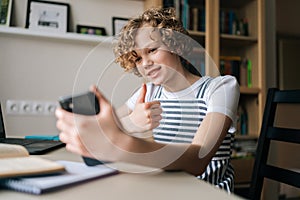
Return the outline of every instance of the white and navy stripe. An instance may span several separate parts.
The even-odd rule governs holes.
[[[153,134],[155,141],[162,143],[191,143],[197,131],[197,130],[207,113],[207,105],[203,97],[211,79],[207,79],[204,83],[200,85],[197,92],[195,92],[195,99],[167,99],[164,95],[162,87],[159,87],[154,94],[154,99],[160,101],[163,112],[162,115],[162,119],[159,126],[153,130]],[[215,155],[207,167],[205,172],[200,176],[197,177],[224,189],[229,192],[231,192],[233,188],[234,172],[232,167],[230,164],[230,158],[233,140],[233,134],[228,133]]]

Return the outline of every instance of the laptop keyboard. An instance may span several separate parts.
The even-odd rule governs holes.
[[[61,148],[62,147],[66,145],[60,141],[46,140],[27,139],[17,138],[2,138],[1,140],[0,138],[0,143],[13,144],[21,145],[25,147],[31,155],[37,155],[46,153],[55,149]]]
[[[5,139],[0,139],[0,143],[14,144],[21,145],[26,145],[31,144],[37,142],[37,140],[26,139],[25,141],[25,139],[17,138],[3,138]]]

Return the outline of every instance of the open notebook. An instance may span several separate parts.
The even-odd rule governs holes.
[[[10,138],[6,137],[6,134],[5,129],[3,116],[1,108],[1,103],[0,106],[0,143],[12,144],[16,144],[24,146],[28,151],[30,155],[37,154],[44,154],[55,149],[65,146],[65,144],[59,141],[47,140],[34,139],[16,138]]]
[[[63,189],[69,186],[86,181],[102,177],[105,177],[119,173],[117,170],[105,165],[99,165],[91,167],[86,165],[81,162],[77,162],[62,160],[56,162],[61,164],[65,167],[66,171],[65,173],[50,175],[27,177],[16,178],[0,179],[0,188],[2,187],[18,191],[23,192],[34,194],[41,194],[47,192],[54,191],[58,189]]]

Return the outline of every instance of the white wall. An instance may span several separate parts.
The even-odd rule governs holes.
[[[115,64],[107,64],[113,60],[113,56],[110,44],[101,44],[97,47],[93,44],[76,41],[13,35],[0,33],[0,99],[4,111],[6,130],[9,136],[19,136],[35,134],[57,134],[58,132],[55,126],[55,119],[54,115],[48,116],[39,116],[7,115],[5,112],[5,103],[8,99],[15,100],[48,101],[57,101],[59,96],[84,91],[93,83],[97,84],[108,98],[112,100],[115,106],[121,105],[125,100],[131,94],[132,90],[140,85],[140,81],[133,75],[125,74],[121,68]],[[143,3],[140,1],[110,0],[112,1],[100,0],[66,0],[60,2],[67,2],[71,4],[72,21],[71,21],[73,28],[78,23],[96,26],[101,26],[105,27],[108,33],[111,34],[111,16],[130,17],[141,13],[143,9]],[[22,0],[15,0],[13,20],[14,25],[20,27],[24,27],[25,23],[26,9],[26,1]]]
[[[129,18],[141,13],[143,9],[144,4],[142,0],[48,0],[48,1],[68,3],[70,6],[70,24],[71,31],[75,31],[76,24],[80,24],[94,26],[98,26],[105,27],[109,35],[113,34],[112,33],[112,22],[111,20],[112,16]],[[14,9],[12,21],[12,26],[25,27],[27,7],[27,0],[14,0]]]

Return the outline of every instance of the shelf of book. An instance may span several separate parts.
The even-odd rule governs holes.
[[[258,39],[256,37],[246,36],[233,35],[227,34],[220,34],[220,40],[221,46],[234,47],[244,47],[248,45],[257,44]]]
[[[223,39],[234,40],[243,41],[247,41],[251,43],[253,43],[257,42],[257,38],[256,37],[246,36],[239,35],[225,34],[220,34],[220,38]]]

